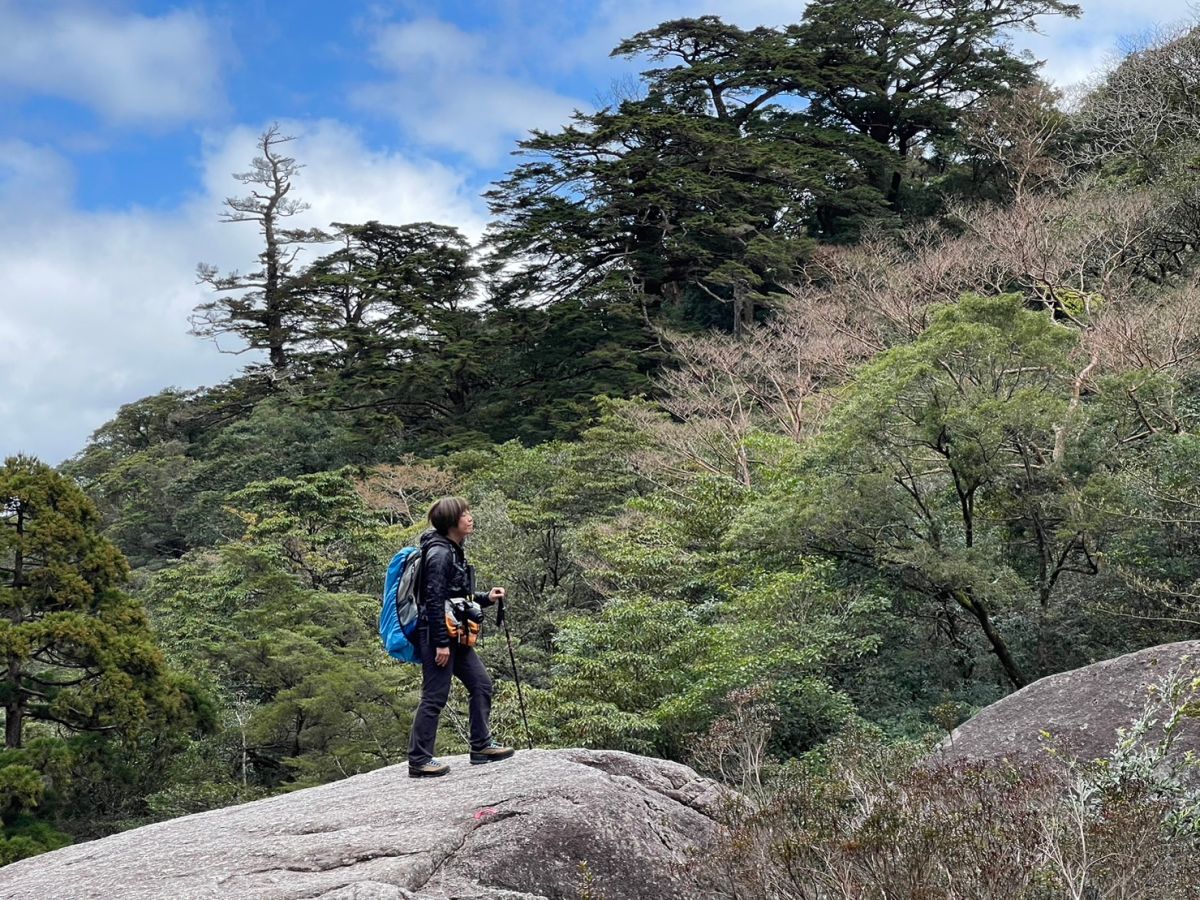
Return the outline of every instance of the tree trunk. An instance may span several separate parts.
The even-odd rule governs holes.
[[[903,180],[903,171],[907,161],[909,148],[907,137],[901,136],[898,141],[897,152],[897,161],[888,186],[887,201],[892,210],[898,212],[901,187]]]
[[[751,330],[754,324],[754,312],[755,306],[753,298],[746,289],[740,286],[734,286],[734,313],[733,330],[735,337],[743,336]]]
[[[5,746],[9,749],[21,748],[24,711],[24,698],[21,691],[21,659],[11,653],[7,658],[5,679],[8,695],[5,705]],[[12,586],[14,603],[9,612],[9,617],[14,627],[20,625],[23,619],[24,596],[23,569],[24,557],[23,548],[25,509],[19,502],[16,509],[15,529],[17,537],[14,555]]]
[[[20,661],[17,657],[9,656],[6,675],[7,688],[10,693],[9,698],[5,705],[5,748],[10,749],[19,749],[22,745],[22,735],[24,712],[24,699],[21,692],[20,676],[21,672]]]
[[[1014,659],[1005,641],[995,627],[985,606],[982,602],[969,596],[965,591],[955,591],[955,600],[977,619],[995,654],[1011,684],[1018,689],[1028,685],[1028,680]]]
[[[263,231],[266,242],[265,257],[266,286],[264,292],[265,318],[270,363],[276,371],[286,368],[287,362],[286,356],[279,268],[280,249],[275,231],[275,210],[286,189],[279,182],[278,162],[269,156],[275,179],[275,189],[263,215]]]
[[[270,194],[263,209],[261,221],[266,247],[263,255],[265,276],[264,301],[264,323],[266,327],[269,358],[272,366],[277,372],[286,368],[288,362],[286,344],[288,337],[285,324],[286,297],[282,282],[285,267],[277,229],[278,216],[291,214],[284,204],[291,187],[289,176],[291,171],[287,160],[273,152],[274,129],[263,136],[261,145],[264,157],[270,167]]]

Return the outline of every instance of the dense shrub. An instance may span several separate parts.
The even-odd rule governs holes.
[[[979,762],[940,765],[919,742],[888,743],[878,731],[858,723],[801,760],[748,775],[747,763],[763,757],[745,752],[732,767],[728,751],[722,758],[724,772],[735,771],[742,784],[762,784],[768,774],[774,787],[731,809],[723,844],[702,861],[731,894],[745,900],[911,900],[933,898],[1050,900],[1054,898],[1153,898],[1157,900],[1200,897],[1200,791],[1193,757],[1170,753],[1182,722],[1196,715],[1200,678],[1176,674],[1156,686],[1140,719],[1118,733],[1116,746],[1107,758],[1082,763],[1050,750],[1039,763]],[[730,713],[746,722],[765,720],[749,696]],[[699,745],[709,759],[720,734],[714,733]],[[741,744],[761,751],[761,741]]]

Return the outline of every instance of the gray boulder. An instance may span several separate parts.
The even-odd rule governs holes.
[[[581,863],[594,881],[592,892],[609,900],[721,897],[695,874],[689,862],[717,833],[715,818],[730,796],[721,787],[679,764],[611,751],[522,751],[509,761],[472,767],[465,756],[449,758],[451,774],[437,779],[408,779],[405,766],[393,766],[334,783],[260,801],[171,820],[31,858],[0,869],[0,895],[8,900],[51,900],[73,898],[320,898],[324,900],[483,900],[550,900],[580,897],[584,879]]]
[[[1109,754],[1116,743],[1118,727],[1127,726],[1140,716],[1151,696],[1150,689],[1175,670],[1200,674],[1200,641],[1189,641],[1157,646],[1038,680],[1032,684],[991,705],[954,730],[939,748],[936,759],[947,762],[1004,758],[1043,757],[1049,745],[1082,759],[1095,759]],[[1200,752],[1200,720],[1184,719],[1172,753],[1177,757],[1189,750]],[[1148,735],[1152,740],[1162,734],[1157,730]]]

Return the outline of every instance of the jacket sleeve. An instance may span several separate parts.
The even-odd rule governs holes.
[[[441,546],[433,546],[426,552],[423,577],[423,610],[428,627],[431,643],[438,648],[449,647],[451,643],[445,620],[445,602],[449,597],[450,583],[453,571],[453,561],[447,549]]]

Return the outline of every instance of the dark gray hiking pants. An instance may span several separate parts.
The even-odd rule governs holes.
[[[410,765],[423,765],[433,757],[435,741],[440,715],[448,699],[452,675],[463,683],[469,694],[470,745],[472,750],[481,750],[489,745],[491,738],[489,720],[493,691],[492,681],[481,661],[473,648],[452,644],[450,662],[444,667],[437,666],[434,660],[436,649],[423,635],[419,638],[422,655],[423,686],[421,700],[413,721],[409,745],[408,757]]]

